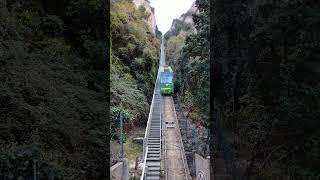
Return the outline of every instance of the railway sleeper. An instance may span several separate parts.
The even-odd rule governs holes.
[[[160,134],[158,135],[152,135],[148,137],[152,138],[160,138]]]
[[[160,158],[160,154],[151,154],[146,157],[148,158]]]
[[[152,171],[160,171],[160,167],[156,166],[157,167],[148,167],[148,172],[149,170]]]
[[[160,148],[158,147],[149,147],[150,151],[160,151]],[[150,150],[150,148],[151,148],[151,149]]]
[[[147,161],[160,161],[160,158],[156,158],[154,157],[150,158],[152,157],[147,157]]]
[[[151,167],[160,167],[160,160],[159,162],[147,161],[146,164],[148,167],[148,168]]]
[[[147,141],[150,142],[160,142],[160,138],[148,138]]]
[[[155,129],[150,129],[150,132],[155,132],[159,133],[160,131],[160,129],[158,128],[153,128]]]
[[[149,144],[154,144],[155,143],[160,144],[160,139],[158,140],[148,140],[148,144],[151,143]]]
[[[148,171],[147,174],[147,176],[160,176],[160,171]]]
[[[150,144],[148,143],[152,143],[149,145],[156,145],[154,144],[156,143],[158,145],[162,144],[159,142],[150,142],[148,140],[147,145],[148,145]]]
[[[153,151],[148,151],[148,153],[155,154],[153,153],[157,153],[161,150],[158,148],[159,149],[154,148],[154,149],[151,150]]]
[[[148,152],[148,154],[160,154],[161,153],[160,150],[156,151],[157,150]]]
[[[149,138],[160,138],[160,134],[156,135],[150,135]]]
[[[150,135],[160,135],[160,130],[156,131],[152,131],[151,130]]]
[[[151,147],[159,147],[160,149],[160,144],[151,144],[147,146],[150,148]]]
[[[154,152],[148,152],[148,155],[160,155],[160,152],[158,151]]]
[[[160,134],[160,130],[158,131],[153,131],[149,132],[149,137],[153,135],[159,136]]]
[[[149,180],[160,180],[160,177],[154,176],[147,176],[146,179]]]

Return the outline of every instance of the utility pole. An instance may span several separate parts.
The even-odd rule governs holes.
[[[188,117],[185,117],[185,125],[186,135],[186,139],[188,139]]]
[[[187,141],[188,137],[188,123],[187,125],[188,121],[187,123],[187,117],[185,117],[184,112],[182,109],[182,113],[184,120],[185,118],[185,126],[186,138]]]
[[[33,165],[34,173],[34,180],[37,180],[37,175],[36,162],[38,161],[34,160],[33,163],[34,167]]]
[[[193,129],[193,150],[195,150],[195,142],[196,144],[195,135],[195,126]]]
[[[123,158],[123,119],[121,113],[122,112],[119,112],[120,118],[120,136],[121,150],[121,158]]]
[[[37,167],[37,180],[40,180],[40,173],[39,168],[40,168],[38,164]]]

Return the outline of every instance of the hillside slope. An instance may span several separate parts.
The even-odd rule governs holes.
[[[146,12],[146,16],[143,17],[145,21],[149,26],[152,30],[152,33],[155,34],[156,34],[157,30],[157,26],[155,16],[155,12],[153,7],[151,7],[150,2],[147,0],[133,0],[133,2],[137,8],[145,11]]]
[[[119,113],[121,113],[124,118],[125,126],[125,132],[128,133],[135,130],[133,129],[139,126],[143,127],[147,121],[149,106],[151,100],[159,62],[159,53],[160,47],[159,32],[156,34],[152,33],[153,30],[148,23],[149,16],[154,16],[153,14],[149,14],[146,9],[137,6],[129,0],[121,0],[111,3],[111,57],[110,61],[111,67],[111,114],[112,120],[111,125],[112,141],[119,140],[120,125],[119,124]],[[111,147],[111,163],[115,162],[119,155],[119,151],[115,147]]]
[[[105,119],[107,115],[105,91],[106,61],[107,56],[105,35],[106,29],[104,21],[107,17],[103,15],[105,5],[101,2],[71,1],[67,2],[60,0],[54,2],[33,0],[23,1],[0,1],[0,122],[0,155],[1,173],[0,178],[13,179],[33,177],[33,167],[37,167],[40,179],[68,179],[72,180],[101,179],[107,176],[104,171],[107,166],[107,135],[104,130],[108,128]]]
[[[166,48],[166,63],[173,67],[175,74],[174,82],[175,90],[180,96],[185,110],[187,111],[190,118],[199,124],[206,125],[208,120],[209,105],[208,95],[209,97],[209,77],[208,75],[209,65],[206,57],[202,57],[198,54],[191,54],[193,53],[188,51],[195,45],[189,43],[195,43],[195,37],[199,36],[199,29],[196,25],[193,16],[197,17],[201,15],[195,1],[188,11],[180,16],[178,19],[174,19],[170,30],[164,35]],[[204,46],[203,51],[208,53],[208,49]],[[198,40],[198,44],[204,40]]]

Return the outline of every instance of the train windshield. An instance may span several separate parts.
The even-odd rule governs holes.
[[[173,78],[173,74],[171,73],[163,73],[161,74],[160,83],[172,83]]]

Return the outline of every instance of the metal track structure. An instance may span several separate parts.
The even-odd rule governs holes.
[[[163,127],[163,133],[164,145],[163,143],[165,162],[165,176],[167,180],[191,180],[191,178],[188,166],[180,131],[179,124],[177,119],[176,112],[173,101],[173,97],[168,96],[163,97],[162,106],[163,111],[162,117],[163,121],[166,121]],[[171,122],[175,122],[172,127]]]
[[[165,173],[166,171],[165,179],[168,179],[168,168],[166,164],[166,158],[167,153],[166,148],[166,139],[162,139],[162,131],[165,127],[164,123],[161,118],[162,106],[162,102],[163,98],[160,92],[159,75],[160,77],[160,67],[164,65],[165,63],[164,45],[162,40],[160,55],[160,60],[157,77],[154,89],[152,101],[150,108],[148,120],[147,125],[143,142],[143,167],[142,174],[140,180],[160,180],[161,170],[161,162],[162,140],[164,145],[164,149]],[[173,118],[175,122],[175,129],[176,136],[180,145],[180,156],[182,157],[181,162],[183,165],[184,172],[183,172],[185,180],[190,180],[191,178],[186,159],[184,151],[183,143],[181,137],[180,130],[177,119],[175,109],[173,103],[172,97],[170,97],[170,103],[172,108],[173,114]]]
[[[154,89],[152,101],[150,108],[148,120],[144,138],[143,143],[143,151],[144,163],[141,178],[141,180],[147,179],[145,180],[153,180],[160,179],[161,161],[161,144],[162,138],[161,140],[162,135],[161,130],[162,132],[161,109],[161,101],[162,97],[160,93],[159,72],[160,66],[162,66],[164,61],[164,50],[163,52],[164,46],[162,42],[161,49],[161,54],[157,77]]]

